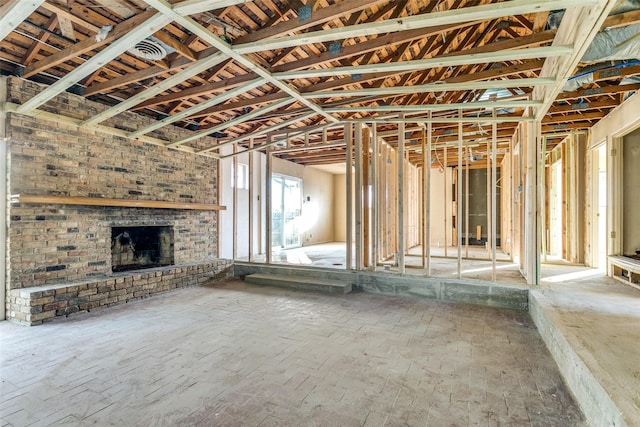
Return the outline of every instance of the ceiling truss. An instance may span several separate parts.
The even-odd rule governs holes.
[[[221,157],[219,149],[233,144],[258,150],[284,143],[292,150],[287,156],[297,162],[313,164],[344,159],[342,122],[365,122],[380,127],[378,136],[402,123],[433,126],[436,147],[451,138],[442,126],[500,126],[500,139],[513,134],[517,122],[540,120],[544,130],[586,130],[640,87],[640,83],[627,80],[640,74],[640,67],[631,65],[610,70],[596,69],[588,86],[563,92],[566,80],[582,65],[579,61],[600,28],[616,29],[640,22],[638,10],[613,15],[615,0],[432,0],[427,2],[415,0],[326,0],[285,2],[229,0],[143,1],[61,0],[10,1],[0,9],[0,71],[47,83],[47,88],[23,104],[3,107],[21,114],[43,114],[43,105],[70,88],[109,107],[82,121],[68,119],[80,126],[108,129],[119,114],[130,111],[155,117],[154,124],[132,131],[113,130],[114,134],[208,156]],[[153,60],[136,58],[129,50],[135,44],[150,37],[170,52],[165,58]],[[164,140],[158,131],[165,126],[182,126],[194,131],[192,136],[178,140]],[[546,24],[550,11],[566,10],[557,30]],[[483,128],[479,134],[469,131],[464,140],[482,139]],[[213,144],[202,146],[204,136],[213,136]],[[393,129],[387,139],[393,144]]]

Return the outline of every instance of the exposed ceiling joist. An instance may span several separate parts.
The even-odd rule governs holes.
[[[0,8],[0,40],[2,40],[16,28],[34,11],[45,1],[43,0],[10,0]]]
[[[468,7],[401,18],[355,25],[347,27],[342,27],[267,40],[263,40],[243,45],[234,46],[234,50],[239,53],[253,53],[268,50],[282,49],[284,48],[360,37],[435,26],[500,18],[506,16],[517,14],[523,14],[592,4],[599,0],[538,0],[534,2],[527,0],[512,0],[493,4]]]
[[[246,84],[227,91],[206,101],[197,104],[178,113],[165,118],[132,133],[130,136],[135,137],[145,134],[162,127],[186,118],[205,109],[224,102],[237,96],[256,88],[264,83],[264,80],[259,78]]]
[[[387,95],[425,93],[442,92],[464,90],[497,89],[507,88],[530,87],[541,85],[549,85],[555,82],[555,78],[548,78],[544,79],[536,78],[523,78],[521,79],[502,79],[472,82],[450,83],[445,82],[411,86],[400,86],[365,89],[313,92],[304,94],[305,97],[310,99],[323,98],[334,98],[358,96]]]
[[[285,21],[273,26],[263,28],[241,37],[235,41],[236,46],[262,40],[266,40],[281,36],[312,27],[319,24],[326,22],[344,15],[360,11],[378,4],[387,2],[388,0],[344,0],[312,12],[310,19],[292,19]]]
[[[273,77],[272,74],[257,64],[252,60],[236,52],[227,44],[214,34],[195,21],[187,17],[182,16],[179,11],[173,8],[170,4],[163,0],[145,0],[146,3],[153,7],[161,13],[182,25],[227,56],[233,59],[268,82],[272,84],[290,96],[317,113],[322,115],[328,120],[334,122],[338,120],[324,111],[317,105],[301,96],[297,90]]]
[[[552,46],[508,51],[492,52],[444,57],[439,57],[427,59],[410,61],[331,68],[318,70],[309,70],[277,73],[273,76],[280,80],[286,80],[347,75],[353,75],[422,70],[432,68],[488,63],[558,56],[565,56],[571,54],[574,49],[570,46]]]
[[[574,46],[574,50],[569,57],[552,57],[547,59],[540,73],[540,77],[557,77],[557,83],[552,86],[537,86],[533,92],[533,99],[542,101],[541,105],[535,109],[535,116],[537,120],[542,120],[569,77],[572,75],[577,66],[580,59],[601,27],[606,18],[617,2],[616,0],[599,0],[598,2],[567,9],[558,29],[553,45],[556,46],[569,44]]]
[[[142,23],[133,28],[116,41],[95,55],[90,60],[79,66],[19,107],[18,112],[23,113],[30,112],[79,81],[83,78],[89,75],[149,35],[163,27],[170,22],[170,19],[160,14],[156,14]]]
[[[208,57],[194,63],[189,67],[179,72],[157,84],[141,92],[137,95],[131,97],[115,106],[95,115],[83,123],[84,126],[89,126],[103,121],[125,111],[142,102],[149,99],[158,94],[163,92],[169,88],[173,87],[189,78],[194,76],[212,67],[225,60],[225,56],[219,53]]]
[[[173,7],[176,12],[183,16],[191,15],[212,10],[220,9],[245,3],[248,3],[254,0],[186,0],[173,5]]]
[[[227,122],[224,122],[219,125],[208,128],[206,130],[198,132],[191,136],[169,144],[168,147],[173,147],[179,145],[181,145],[196,139],[199,137],[211,134],[211,133],[220,131],[260,116],[272,111],[280,109],[291,103],[290,98],[282,101],[273,103],[272,105],[256,109],[249,113],[241,115]],[[217,147],[221,147],[229,144],[228,142],[218,144]]]
[[[541,105],[541,101],[531,101],[527,100],[521,101],[501,101],[484,101],[469,103],[435,104],[413,105],[397,105],[377,106],[355,107],[333,108],[327,108],[325,111],[335,113],[351,113],[358,112],[362,113],[373,112],[409,112],[432,111],[463,110],[479,110],[495,108],[505,109],[523,107],[536,107]]]
[[[49,56],[44,59],[25,68],[22,73],[22,77],[27,78],[43,71],[51,67],[72,59],[79,57],[84,54],[119,39],[128,40],[126,45],[121,45],[122,49],[118,54],[124,52],[136,43],[131,41],[132,37],[128,35],[135,30],[139,33],[141,25],[148,26],[150,22],[161,22],[168,23],[167,19],[160,21],[157,16],[153,21],[149,20],[157,14],[153,11],[147,11],[117,25],[112,29],[103,37],[99,39],[96,37],[88,37],[72,46],[57,53]],[[140,40],[150,34],[146,33]]]
[[[229,140],[222,142],[226,145],[245,141],[265,135],[275,130],[284,128],[294,124],[303,122],[305,120],[313,117],[317,115],[316,113],[312,113],[299,116],[293,118],[274,125],[268,126],[262,129],[243,136],[239,137]],[[211,151],[217,149],[217,146],[213,146],[208,148],[197,151],[198,153],[202,153]]]

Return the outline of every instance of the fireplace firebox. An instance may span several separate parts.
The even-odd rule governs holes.
[[[151,268],[170,265],[174,265],[173,254],[173,228],[169,226],[119,226],[111,228],[111,239],[112,271],[116,272]]]

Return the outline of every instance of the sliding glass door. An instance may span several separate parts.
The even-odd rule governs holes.
[[[302,203],[302,198],[301,179],[279,175],[273,175],[272,180],[272,244],[274,249],[279,248],[287,248],[301,246],[300,228]]]

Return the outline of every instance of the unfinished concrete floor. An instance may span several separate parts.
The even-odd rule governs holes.
[[[599,396],[597,391],[601,386],[603,393],[599,394],[613,403],[611,413],[620,412],[616,425],[640,426],[640,291],[603,275],[595,270],[575,267],[563,267],[557,266],[547,266],[547,271],[555,271],[555,275],[547,275],[540,287],[531,291],[530,298],[545,310],[549,322],[559,333],[584,366],[588,375],[582,375],[573,362],[566,359],[568,355],[556,356],[559,364],[567,364],[561,370],[574,377],[587,395]],[[548,343],[554,341],[543,332]],[[550,344],[557,354],[557,344]],[[593,377],[594,383],[590,382],[586,377]],[[591,410],[603,410],[600,408],[587,408]],[[592,414],[595,419],[601,414]]]
[[[202,425],[259,426],[278,425],[374,426],[391,425],[428,426],[459,425],[565,426],[584,425],[583,417],[563,383],[556,366],[526,312],[359,293],[339,297],[257,287],[235,280],[212,286],[188,288],[135,303],[32,328],[0,322],[2,397],[0,408],[2,425]]]

